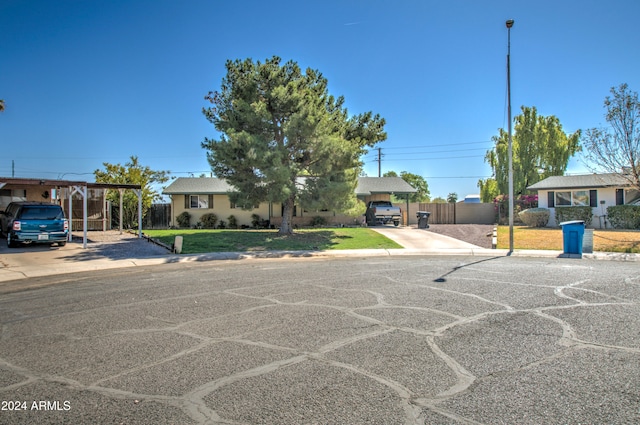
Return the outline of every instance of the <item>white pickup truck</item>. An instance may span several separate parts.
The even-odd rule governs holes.
[[[386,201],[372,201],[367,204],[367,209],[365,215],[367,226],[373,226],[381,224],[386,224],[392,221],[395,226],[399,225],[402,215],[401,208],[393,206],[392,202]]]

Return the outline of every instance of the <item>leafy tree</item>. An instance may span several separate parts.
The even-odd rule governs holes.
[[[493,178],[487,178],[489,179],[479,180],[477,185],[480,189],[480,193],[481,201],[487,203],[493,202],[496,197],[500,194],[498,190],[497,181]]]
[[[621,84],[618,88],[612,87],[610,91],[611,95],[605,98],[604,105],[607,111],[605,115],[607,121],[610,125],[611,129],[594,128],[587,130],[582,141],[585,149],[585,160],[594,171],[602,171],[619,174],[628,180],[631,184],[640,189],[640,105],[637,92],[630,91],[627,84]]]
[[[515,196],[525,194],[527,187],[549,176],[563,175],[566,170],[570,157],[580,150],[580,130],[568,135],[563,131],[562,126],[557,117],[553,116],[546,117],[537,114],[536,107],[523,107],[521,115],[515,117],[514,133],[512,137],[513,163],[513,184]],[[497,187],[498,194],[508,194],[508,133],[500,128],[499,135],[492,138],[495,144],[494,148],[486,153],[485,160],[492,168]],[[487,191],[493,190],[491,183],[483,181]]]
[[[142,215],[144,216],[151,206],[152,202],[162,196],[150,187],[154,183],[165,183],[168,179],[169,171],[154,171],[149,168],[140,164],[137,156],[131,156],[129,161],[125,165],[104,163],[105,170],[95,170],[94,173],[96,182],[100,183],[123,184],[133,184],[140,185],[142,189]],[[127,228],[133,228],[138,226],[138,197],[130,189],[123,192],[123,209],[122,214],[123,222],[123,226]],[[115,190],[110,190],[106,198],[115,205],[119,205],[120,199],[119,191]]]
[[[453,192],[451,193],[449,193],[447,197],[447,202],[450,203],[456,203],[458,199],[458,197],[457,193]]]
[[[360,158],[368,148],[385,139],[384,119],[370,112],[350,117],[341,97],[336,98],[328,93],[326,80],[318,70],[307,69],[304,73],[293,60],[281,65],[281,58],[274,56],[263,63],[250,60],[226,61],[227,76],[223,78],[220,91],[211,92],[205,97],[213,106],[202,110],[205,116],[221,134],[217,140],[207,139],[202,143],[213,171],[219,178],[223,178],[237,190],[229,196],[238,206],[248,209],[261,202],[283,203],[282,223],[278,233],[287,234],[293,233],[292,220],[295,201],[310,209],[331,209],[344,211],[356,208],[357,202],[354,192],[362,165]]]
[[[411,173],[403,171],[399,174],[401,178],[415,189],[417,190],[417,192],[409,195],[409,202],[429,202],[429,196],[430,194],[426,180],[422,176]],[[398,177],[398,174],[394,171],[389,171],[383,174],[384,177]],[[396,199],[394,202],[406,201],[406,198],[402,199]]]
[[[0,99],[0,112],[3,112],[5,109],[5,101],[2,99]]]
[[[448,201],[441,197],[437,197],[433,199],[432,198],[431,203],[448,203],[446,202]]]

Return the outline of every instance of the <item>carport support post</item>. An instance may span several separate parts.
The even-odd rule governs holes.
[[[69,200],[70,212],[72,218],[72,198],[75,193],[80,193],[83,198],[83,248],[87,248],[87,221],[88,223],[87,216],[87,186],[73,186],[70,192]],[[72,228],[72,224],[70,227]]]
[[[137,195],[138,199],[138,237],[141,238],[142,236],[142,190],[140,189],[134,189],[134,193]]]
[[[72,202],[72,194],[73,192],[71,187],[68,187],[67,190],[68,199],[69,215],[69,226],[68,241],[71,242],[72,240],[73,223]]]
[[[124,189],[119,187],[119,231],[121,235],[123,232],[123,218],[122,214],[123,210],[123,195]]]
[[[410,196],[407,192],[406,199],[406,208],[407,206],[406,213],[407,214],[406,217],[407,217],[405,225],[408,226],[409,226],[409,216],[410,218],[409,211],[409,196]]]

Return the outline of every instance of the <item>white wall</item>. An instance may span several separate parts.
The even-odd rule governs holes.
[[[602,188],[592,189],[586,188],[581,190],[597,190],[597,207],[592,208],[593,214],[593,219],[589,228],[604,228],[607,226],[606,217],[607,212],[606,211],[609,206],[616,206],[616,188]],[[548,208],[550,211],[550,219],[547,227],[558,227],[559,224],[556,221],[555,212],[555,208],[549,208],[548,203],[548,190],[540,190],[538,193],[538,206],[541,208]],[[568,189],[557,189],[552,192],[565,191],[571,191]],[[600,203],[604,200],[604,204]]]

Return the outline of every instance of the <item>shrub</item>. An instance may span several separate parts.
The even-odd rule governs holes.
[[[251,217],[251,224],[253,228],[257,228],[260,227],[262,221],[259,215],[257,214],[252,214]]]
[[[310,221],[311,226],[318,227],[324,226],[327,224],[327,220],[325,217],[319,216],[314,216],[313,218],[312,216],[311,223]]]
[[[220,221],[218,225],[218,229],[225,229],[226,227],[226,222],[224,220],[220,220]]]
[[[180,228],[189,228],[190,226],[190,221],[191,215],[187,212],[185,211],[176,217],[176,220]]]
[[[530,227],[545,227],[548,223],[550,216],[550,211],[545,208],[531,208],[520,212],[518,215],[524,224]]]
[[[569,221],[580,220],[585,222],[585,226],[590,226],[593,216],[593,212],[591,207],[587,206],[567,206],[565,207],[556,207],[555,210],[556,218],[556,222],[558,225],[563,222]]]
[[[607,217],[612,226],[617,229],[640,229],[640,206],[632,205],[619,205],[617,206],[611,206],[607,208]]]
[[[217,216],[213,213],[205,213],[201,218],[202,227],[205,228],[210,229],[214,229],[218,220]]]
[[[228,223],[228,225],[230,229],[237,229],[238,227],[238,225],[236,217],[233,215],[229,215],[231,216],[227,217]]]

